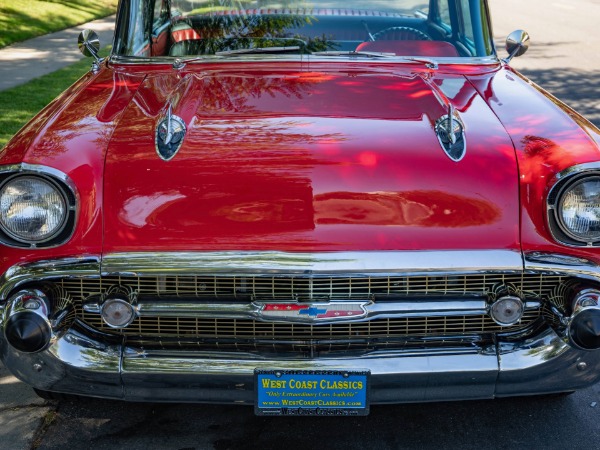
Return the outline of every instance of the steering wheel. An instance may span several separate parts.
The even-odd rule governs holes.
[[[392,27],[384,29],[370,36],[372,36],[373,41],[382,40],[412,40],[431,41],[432,39],[425,33],[417,29],[410,27],[399,26],[397,27]]]

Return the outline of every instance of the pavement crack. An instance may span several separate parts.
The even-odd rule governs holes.
[[[30,449],[34,450],[41,446],[43,437],[44,437],[48,429],[58,418],[58,406],[54,404],[54,408],[50,409],[44,416],[41,421],[41,423],[34,435],[33,441]]]
[[[2,407],[0,409],[0,414],[6,411],[17,411],[22,409],[33,408],[45,408],[52,407],[53,405],[49,403],[40,404],[36,403],[32,403],[30,404],[14,406]]]

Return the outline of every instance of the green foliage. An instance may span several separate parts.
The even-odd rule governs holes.
[[[55,98],[89,70],[93,59],[89,58],[49,74],[33,80],[23,85],[0,92],[0,149],[4,146],[12,136],[36,114]],[[106,48],[100,53],[104,55],[109,54]]]
[[[118,0],[0,0],[0,48],[13,43],[67,28],[115,13]]]
[[[193,20],[188,19],[190,28],[197,28],[202,39],[186,43],[185,55],[211,55],[219,52],[244,49],[293,46],[299,46],[302,53],[330,50],[336,47],[333,41],[328,40],[326,36],[310,38],[295,31],[312,24],[312,18],[308,16],[291,14],[287,15],[210,15],[201,18],[199,23],[194,24]]]

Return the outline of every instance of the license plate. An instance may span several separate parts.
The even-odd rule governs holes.
[[[273,370],[255,370],[256,401],[255,406],[255,414],[260,415],[312,415],[335,416],[352,416],[367,415],[369,411],[368,395],[370,371],[295,371]]]

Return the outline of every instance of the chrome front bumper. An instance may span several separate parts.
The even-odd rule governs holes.
[[[573,348],[567,339],[549,327],[517,343],[498,343],[483,347],[436,348],[374,351],[357,356],[342,353],[335,357],[311,358],[275,356],[270,354],[235,352],[168,350],[151,350],[133,347],[116,338],[112,342],[77,322],[59,337],[46,349],[37,353],[24,353],[14,350],[0,334],[0,357],[15,376],[37,389],[130,401],[203,402],[253,404],[254,400],[254,370],[367,370],[371,373],[370,402],[374,404],[479,399],[570,391],[591,385],[600,379],[600,351],[584,351]],[[353,269],[353,273],[406,272],[408,268],[417,273],[437,272],[443,267],[430,265],[434,261],[459,261],[460,265],[445,265],[449,272],[484,272],[490,269],[490,260],[494,270],[514,271],[535,270],[550,274],[561,273],[600,282],[600,271],[597,266],[582,260],[556,256],[533,255],[524,262],[520,254],[512,252],[471,252],[468,259],[454,252],[441,252],[445,257],[432,253],[405,254],[405,265],[374,254],[372,258],[351,258],[347,255],[329,255],[326,261],[295,257],[272,264],[273,258],[263,255],[262,270],[273,272],[280,270],[304,273],[333,272],[343,259],[344,270]],[[114,257],[101,262],[94,258],[44,262],[12,268],[5,274],[0,287],[0,318],[4,300],[17,288],[32,281],[71,276],[97,276],[109,274],[156,273],[157,258],[145,255],[142,259]],[[203,273],[211,269],[197,255],[195,265],[187,257],[166,268],[170,272]],[[247,261],[223,259],[223,273],[244,271]],[[256,257],[249,264],[257,265]]]
[[[75,394],[132,401],[173,402],[200,402],[254,404],[254,369],[306,370],[367,370],[371,371],[370,402],[374,404],[481,399],[509,396],[543,394],[574,390],[595,383],[600,377],[600,351],[588,352],[573,349],[550,328],[536,337],[519,344],[502,345],[479,349],[435,349],[388,352],[376,352],[359,357],[311,359],[286,359],[264,358],[242,353],[225,354],[178,351],[145,351],[116,344],[101,343],[80,332],[75,326],[48,349],[36,354],[23,354],[11,348],[4,340],[0,342],[0,354],[7,367],[20,379],[38,389]]]

